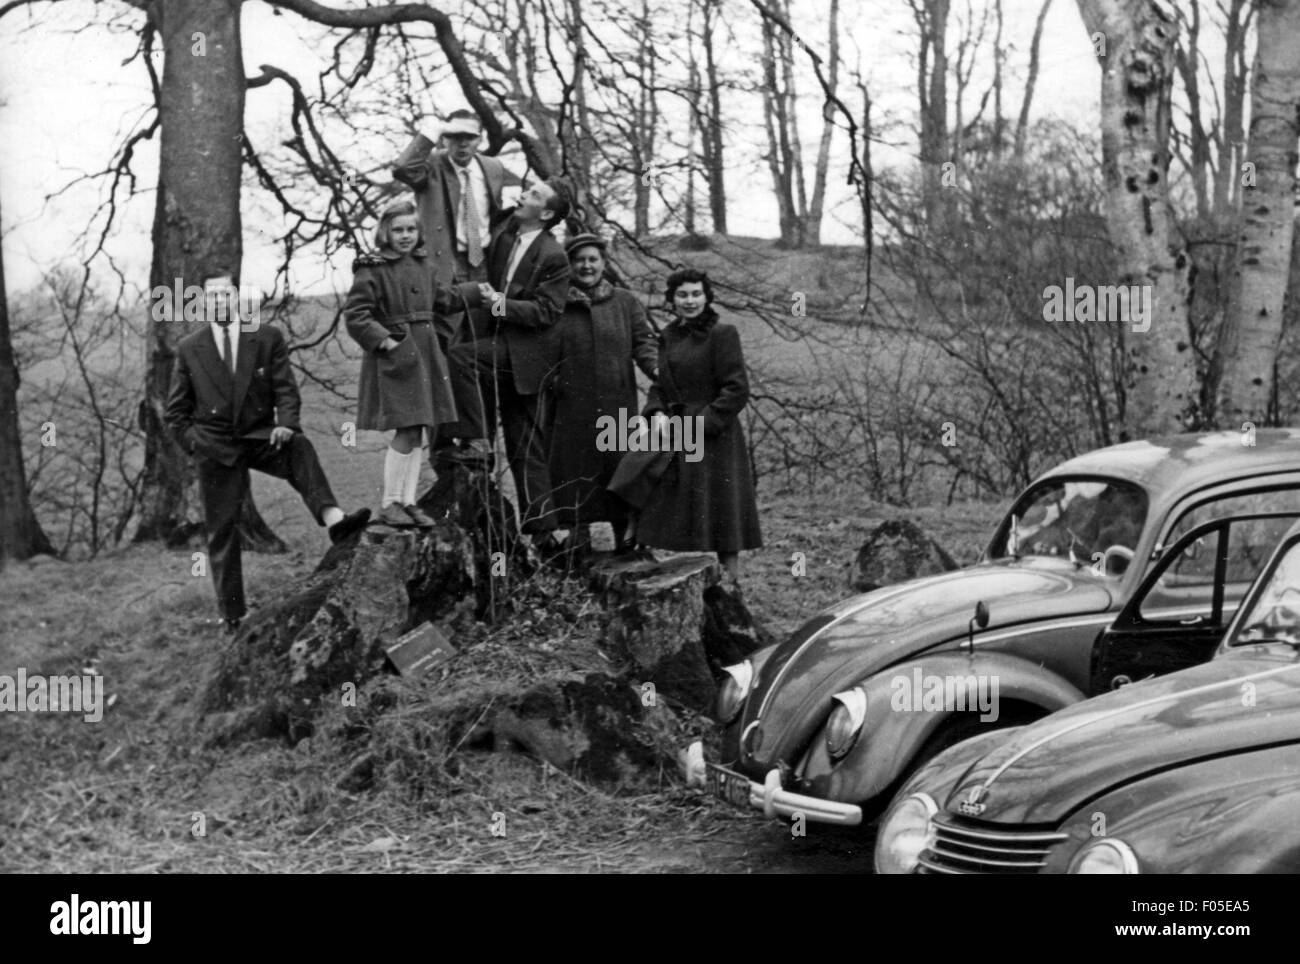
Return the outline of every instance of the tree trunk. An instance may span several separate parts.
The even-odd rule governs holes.
[[[164,0],[153,7],[165,48],[160,103],[160,167],[152,236],[151,287],[202,286],[206,278],[226,274],[239,284],[242,255],[240,203],[245,85],[240,38],[240,0]],[[191,330],[182,319],[149,323],[148,364],[140,420],[145,436],[145,469],[142,488],[142,521],[134,539],[180,542],[197,529],[200,512],[194,471],[189,458],[168,435],[163,420],[177,343]],[[249,492],[244,503],[241,533],[246,549],[283,552],[284,546],[260,517]]]
[[[1169,143],[1176,20],[1162,0],[1146,0],[1131,7],[1117,0],[1077,0],[1088,34],[1103,37],[1101,109],[1103,158],[1108,229],[1117,257],[1120,284],[1150,290],[1149,329],[1124,321],[1125,353],[1124,383],[1127,399],[1124,432],[1127,438],[1188,430],[1201,423],[1197,375],[1188,322],[1189,259],[1175,232],[1168,200]]]
[[[1201,98],[1198,75],[1199,58],[1200,9],[1198,0],[1192,0],[1190,7],[1191,13],[1186,43],[1176,44],[1176,66],[1182,79],[1188,102],[1190,153],[1187,163],[1193,184],[1197,219],[1206,219],[1210,213],[1210,194],[1209,183],[1211,159],[1210,140],[1201,117]]]
[[[948,201],[943,184],[943,163],[950,161],[947,116],[947,69],[946,40],[949,0],[924,0],[921,10],[913,6],[921,32],[921,53],[918,71],[918,92],[920,99],[920,158],[922,166],[923,200],[928,224],[932,231],[943,233],[947,228]]]
[[[1258,41],[1253,75],[1248,160],[1253,166],[1254,184],[1248,178],[1242,190],[1241,226],[1225,321],[1220,333],[1217,357],[1221,372],[1218,382],[1216,413],[1219,423],[1231,428],[1249,420],[1261,425],[1265,421],[1272,391],[1274,366],[1283,328],[1283,306],[1288,280],[1295,211],[1295,175],[1300,129],[1300,0],[1262,0],[1258,8]]]
[[[720,101],[720,80],[715,56],[713,31],[715,26],[719,0],[703,0],[703,25],[702,36],[705,58],[705,75],[708,86],[709,104],[709,121],[703,132],[704,155],[709,191],[710,209],[713,231],[719,234],[727,234],[727,207],[724,177],[725,173],[723,132]]]
[[[811,205],[807,220],[806,241],[814,245],[820,244],[820,233],[824,210],[826,187],[831,145],[834,129],[834,105],[828,96],[823,103],[823,124],[814,174],[814,184]],[[832,0],[829,12],[828,41],[828,83],[832,92],[837,92],[840,54],[838,28],[838,0]]]
[[[2,244],[0,247],[0,567],[7,558],[22,560],[41,553],[54,554],[54,549],[36,519],[30,502],[23,458],[17,398],[20,377],[13,350],[7,302]]]
[[[787,55],[787,46],[778,35],[778,28],[765,18],[762,27],[764,47],[763,65],[764,77],[763,100],[764,125],[768,144],[767,157],[778,207],[778,216],[781,244],[787,248],[798,248],[800,231],[799,220],[800,214],[794,195],[794,172],[790,163],[791,154],[785,92],[781,85],[781,78],[785,76],[785,71],[779,67],[778,61]]]
[[[1014,156],[1017,161],[1023,160],[1025,149],[1030,110],[1035,91],[1040,62],[1040,48],[1044,22],[1050,7],[1052,0],[1045,0],[1039,12],[1031,42],[1028,71],[1023,97],[1015,131],[1014,146]]]
[[[1249,23],[1253,13],[1246,0],[1230,0],[1227,7],[1224,31],[1224,101],[1219,155],[1214,187],[1214,211],[1221,217],[1226,217],[1240,195],[1241,161],[1244,147],[1243,121],[1247,71],[1245,56],[1245,47]]]

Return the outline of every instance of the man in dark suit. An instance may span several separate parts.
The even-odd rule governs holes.
[[[302,433],[299,421],[300,397],[288,358],[284,337],[276,327],[258,327],[243,331],[237,322],[228,277],[206,283],[209,324],[179,341],[165,416],[166,423],[181,445],[195,460],[207,533],[209,557],[220,613],[228,632],[235,632],[246,612],[239,527],[242,504],[250,483],[249,468],[288,480],[336,544],[364,526],[369,518],[369,508],[346,515],[338,506],[312,445]]]
[[[568,185],[555,179],[534,184],[522,194],[519,205],[495,224],[486,257],[488,281],[459,285],[470,312],[469,327],[474,339],[456,344],[451,351],[453,388],[460,417],[459,435],[468,448],[470,460],[485,460],[490,456],[498,409],[501,416],[507,454],[519,497],[523,531],[540,537],[539,543],[550,548],[555,532],[541,390],[559,361],[560,338],[554,327],[564,309],[569,283],[569,259],[549,230],[567,216],[570,206]]]

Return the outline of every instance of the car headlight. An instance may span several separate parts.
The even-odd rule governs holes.
[[[725,725],[731,723],[739,714],[749,694],[753,680],[753,667],[751,662],[747,660],[741,663],[723,668],[727,676],[719,691],[715,709],[716,720]]]
[[[939,811],[934,800],[926,794],[918,793],[909,796],[894,806],[887,815],[879,830],[875,852],[875,869],[878,874],[910,874],[917,866],[921,852],[934,844],[935,835],[932,817]]]
[[[862,727],[866,713],[867,699],[865,694],[859,687],[851,690],[835,694],[832,698],[836,704],[831,713],[826,726],[826,744],[829,755],[833,761],[842,758],[854,745]]]
[[[1103,839],[1087,845],[1075,856],[1069,868],[1070,874],[1139,874],[1140,870],[1136,856],[1132,848],[1119,839]]]

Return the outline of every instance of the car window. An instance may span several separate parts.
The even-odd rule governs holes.
[[[1036,485],[1019,499],[1005,522],[991,554],[993,558],[1036,556],[1071,558],[1091,565],[1098,555],[1115,548],[1132,552],[1140,538],[1148,509],[1147,495],[1140,487],[1124,481],[1093,478],[1051,479]]]
[[[1282,639],[1289,642],[1300,641],[1300,541],[1297,541],[1282,555],[1248,611],[1244,612],[1231,641],[1230,645],[1244,645],[1270,639]]]
[[[1146,621],[1186,620],[1199,617],[1206,620],[1222,621],[1224,614],[1213,612],[1215,582],[1221,548],[1225,540],[1223,607],[1230,613],[1240,601],[1271,552],[1295,521],[1295,514],[1272,517],[1233,519],[1203,534],[1161,563],[1165,568],[1140,604],[1139,614]]]
[[[1300,488],[1294,487],[1234,494],[1215,499],[1196,506],[1184,513],[1175,524],[1165,540],[1165,545],[1172,545],[1185,534],[1198,526],[1215,519],[1278,512],[1284,513],[1300,512]],[[1273,549],[1271,545],[1266,548],[1266,553]]]

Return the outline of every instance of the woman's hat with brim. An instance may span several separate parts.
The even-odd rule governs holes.
[[[597,246],[603,254],[607,251],[607,242],[596,234],[588,232],[576,235],[566,240],[564,247],[566,256],[572,257],[573,253],[580,248],[587,246]]]

